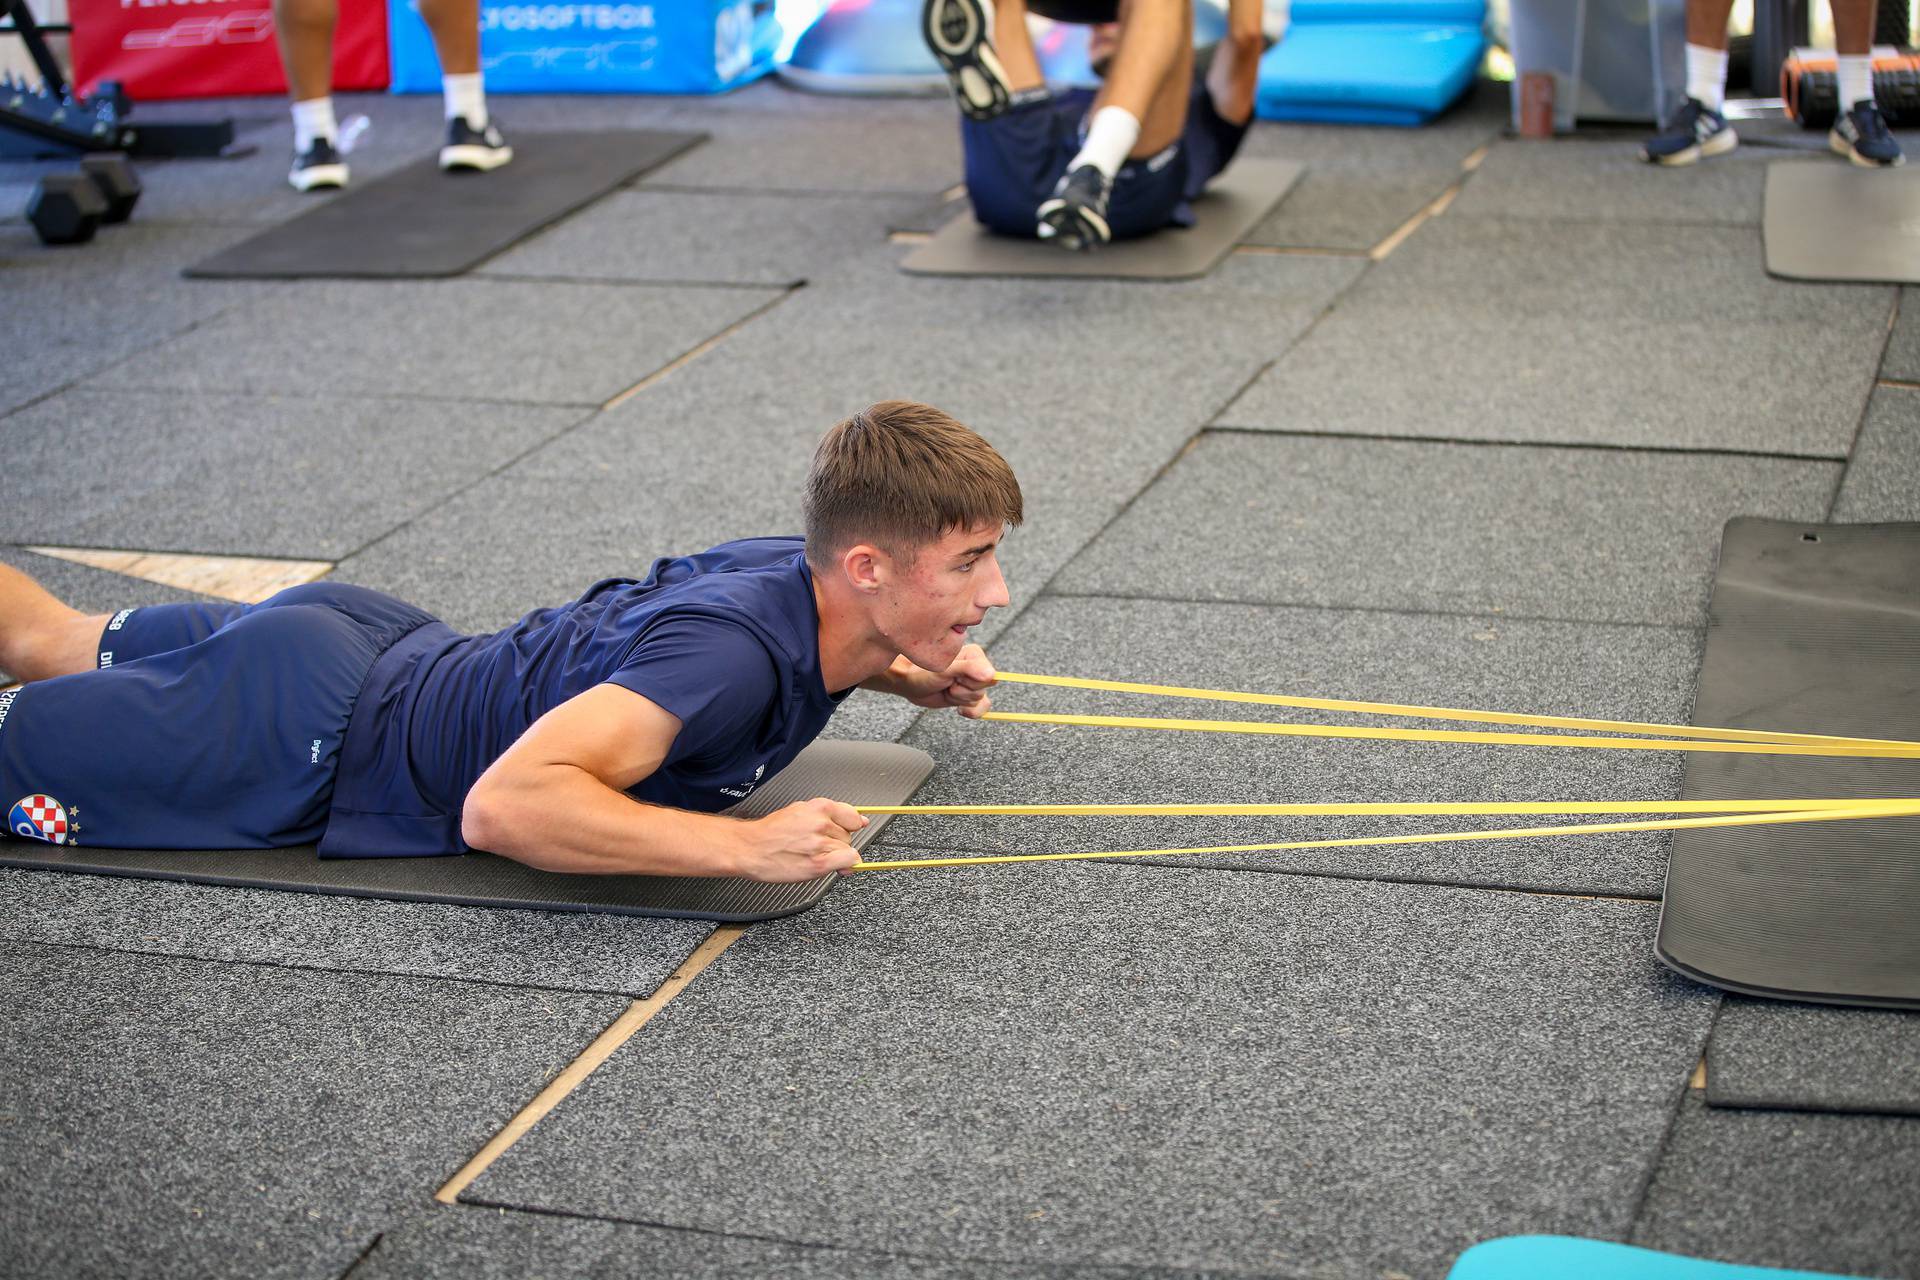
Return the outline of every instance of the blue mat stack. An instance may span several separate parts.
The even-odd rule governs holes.
[[[1422,124],[1455,102],[1472,85],[1483,51],[1484,0],[1294,0],[1287,34],[1262,60],[1255,114],[1262,119],[1412,126]]]

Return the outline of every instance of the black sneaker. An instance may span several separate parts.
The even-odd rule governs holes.
[[[1659,134],[1647,141],[1642,147],[1642,158],[1652,163],[1671,166],[1694,164],[1703,156],[1720,155],[1737,147],[1737,136],[1721,113],[1708,108],[1690,96]]]
[[[463,116],[448,121],[447,139],[439,153],[439,168],[448,171],[490,171],[506,164],[513,158],[512,148],[506,142],[497,126],[490,122],[483,130],[475,130]]]
[[[1056,186],[1053,197],[1041,204],[1037,211],[1037,236],[1071,250],[1085,250],[1110,241],[1111,233],[1106,217],[1111,181],[1093,164],[1083,164],[1064,175]]]
[[[1854,165],[1871,168],[1892,167],[1904,164],[1904,156],[1874,101],[1862,100],[1837,119],[1828,136],[1830,148],[1847,157]]]
[[[954,97],[962,112],[971,119],[985,121],[1001,115],[1012,102],[1008,83],[988,38],[986,14],[980,0],[926,0],[923,11],[923,36],[932,54],[947,74]]]
[[[301,192],[324,189],[339,189],[347,184],[349,173],[348,168],[330,138],[315,138],[305,152],[297,154],[288,177],[290,185]]]

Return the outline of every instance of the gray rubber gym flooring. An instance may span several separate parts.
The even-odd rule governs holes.
[[[1658,721],[1688,717],[1720,528],[1732,516],[1920,521],[1920,291],[1768,279],[1756,229],[1768,130],[1693,170],[1651,171],[1618,130],[1543,144],[1508,138],[1497,84],[1424,130],[1257,125],[1246,153],[1304,161],[1300,186],[1210,278],[1172,284],[910,278],[897,266],[961,177],[955,112],[944,100],[824,98],[765,83],[720,98],[496,98],[506,129],[698,129],[710,141],[457,280],[395,283],[184,281],[180,269],[312,204],[283,187],[291,131],[276,101],[178,105],[155,115],[237,114],[250,157],[142,166],[147,192],[131,224],[58,252],[0,207],[0,553],[92,612],[191,594],[24,551],[28,545],[311,559],[480,629],[715,540],[795,528],[807,451],[832,422],[879,398],[924,398],[983,431],[1022,474],[1029,519],[1004,548],[1013,602],[978,633],[1007,671]],[[1494,1235],[1561,1231],[1746,1263],[1920,1278],[1920,1117],[1920,1017],[1732,1001],[1661,969],[1650,952],[1667,841],[1636,835],[857,874],[806,915],[749,928],[684,988],[672,976],[734,935],[687,922],[392,903],[29,871],[0,873],[0,1274],[45,1276],[872,1276],[910,1280],[1209,1275],[1438,1280],[1461,1249]],[[859,693],[828,732],[916,744],[939,762],[921,800],[958,802],[1671,799],[1681,772],[1672,756],[972,723]],[[1145,849],[1495,825],[1494,819],[900,819],[870,856]],[[672,999],[458,1194],[434,1195],[616,1019],[663,984]],[[358,180],[410,163],[438,142],[438,98],[342,97],[372,127],[350,159]],[[1253,719],[1316,713],[1005,685],[1002,709]],[[38,165],[3,163],[0,196],[20,200]]]

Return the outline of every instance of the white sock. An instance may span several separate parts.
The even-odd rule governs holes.
[[[1096,112],[1091,119],[1085,140],[1079,152],[1068,165],[1068,173],[1085,164],[1092,164],[1111,180],[1123,166],[1138,140],[1141,126],[1139,120],[1123,108],[1108,105]]]
[[[443,90],[445,102],[445,117],[449,120],[463,117],[475,130],[485,130],[489,120],[480,72],[468,74],[443,76]]]
[[[1719,112],[1723,109],[1728,60],[1728,51],[1713,49],[1688,43],[1685,47],[1687,70],[1687,94],[1715,112]]]
[[[290,108],[295,132],[294,147],[296,154],[304,154],[316,139],[323,137],[331,143],[339,136],[331,96],[294,102]]]
[[[1858,102],[1874,99],[1871,63],[1871,55],[1838,55],[1837,61],[1838,99],[1843,111],[1851,110]]]

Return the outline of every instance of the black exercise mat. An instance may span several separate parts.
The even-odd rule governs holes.
[[[1894,1009],[1856,1009],[1791,1002],[1754,1000],[1736,996],[1722,1002],[1708,1046],[1706,1099],[1710,1106],[1721,1107],[1920,1115],[1920,1013]]]
[[[508,165],[489,173],[444,173],[432,155],[383,178],[350,189],[314,209],[187,268],[185,276],[201,278],[399,278],[455,276],[465,272],[535,232],[700,143],[706,134],[641,130],[517,133],[510,139],[515,155]]]
[[[1237,159],[1194,203],[1197,224],[1189,228],[1170,228],[1148,236],[1101,246],[1089,252],[1071,252],[1046,242],[994,235],[979,224],[968,210],[952,220],[929,241],[908,255],[900,266],[907,273],[933,275],[1116,278],[1173,280],[1204,276],[1280,203],[1305,169],[1300,163],[1273,159]]]
[[[1920,283],[1920,170],[1904,167],[1892,170],[1868,170],[1848,163],[1775,162],[1768,166],[1763,225],[1767,271],[1774,276],[1810,280]]]
[[[97,849],[0,840],[0,865],[369,897],[536,909],[586,911],[744,923],[795,914],[818,904],[839,878],[831,875],[809,882],[783,885],[728,878],[568,875],[543,871],[488,854],[419,858],[319,859],[310,846],[275,850],[163,851]],[[853,804],[903,804],[933,770],[932,758],[923,751],[895,744],[829,741],[811,744],[793,763],[728,812],[737,817],[756,818],[795,801],[825,795]],[[866,846],[888,822],[882,815],[854,837],[855,848]]]
[[[1909,740],[1920,739],[1920,524],[1822,525],[1738,518],[1724,528],[1693,723]],[[1674,833],[1656,950],[1663,961],[1689,976],[1738,992],[1834,1003],[1920,1008],[1920,817],[1830,823],[1697,829]],[[1689,753],[1682,790],[1687,799],[1920,796],[1920,761]]]

